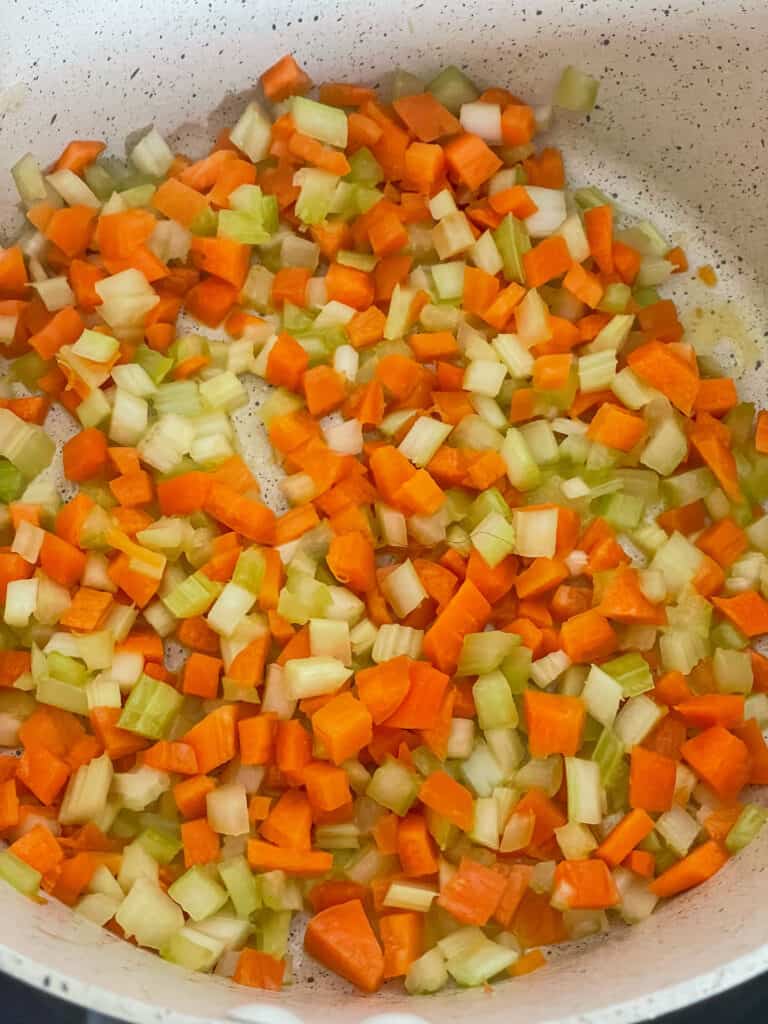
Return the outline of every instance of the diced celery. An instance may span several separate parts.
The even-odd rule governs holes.
[[[494,568],[515,550],[516,540],[516,534],[514,528],[507,518],[497,512],[491,512],[473,529],[470,535],[472,545],[481,555],[490,568]]]
[[[607,349],[579,357],[578,362],[579,388],[583,391],[595,391],[610,387],[616,375],[616,355],[614,350]]]
[[[217,912],[227,902],[227,891],[207,873],[203,867],[197,865],[190,868],[168,888],[168,895],[180,905],[193,921],[200,921]]]
[[[504,276],[507,281],[513,281],[521,284],[525,284],[525,275],[522,256],[531,248],[530,239],[525,225],[511,214],[507,214],[500,225],[493,233],[493,238],[502,258]]]
[[[256,934],[258,947],[261,951],[281,960],[286,955],[292,915],[292,911],[272,911],[264,910],[257,916],[256,927]]]
[[[725,846],[732,855],[738,853],[754,840],[768,820],[768,811],[760,805],[749,803],[744,806],[738,818],[726,837]]]
[[[619,684],[625,697],[635,697],[652,689],[654,685],[653,678],[647,661],[638,653],[632,652],[603,663],[600,668]]]
[[[625,747],[615,732],[606,726],[603,730],[592,754],[592,759],[599,767],[601,780],[606,787],[612,785],[623,762]]]
[[[181,850],[183,845],[178,833],[158,828],[147,828],[137,837],[137,841],[158,864],[166,865],[170,863]]]
[[[530,648],[519,645],[504,657],[499,667],[505,676],[512,693],[521,694],[524,690],[530,677],[532,658]],[[509,634],[514,636],[517,634]]]
[[[520,646],[520,637],[514,634],[497,631],[489,631],[481,633],[471,633],[465,635],[457,669],[458,676],[487,674],[497,669],[512,652]]]
[[[387,600],[399,618],[404,618],[418,607],[423,601],[427,599],[428,595],[411,561],[407,559],[388,574],[381,584],[381,588]]]
[[[663,476],[671,474],[686,457],[688,452],[688,442],[685,434],[674,416],[668,416],[658,425],[645,445],[640,456],[640,462]]]
[[[629,285],[621,283],[611,283],[606,286],[603,296],[598,306],[599,311],[614,314],[624,314],[632,295],[632,291]]]
[[[612,391],[627,408],[635,410],[642,408],[652,400],[656,393],[654,389],[645,384],[629,367],[625,367],[614,376],[609,385]]]
[[[603,796],[599,765],[595,762],[574,757],[565,757],[566,780],[568,796],[568,816],[570,821],[585,824],[599,824],[602,819]]]
[[[571,666],[571,660],[564,650],[557,650],[550,653],[532,663],[531,670],[531,678],[540,688],[546,688],[563,674]]]
[[[224,944],[215,938],[205,935],[191,927],[185,926],[171,936],[165,944],[160,948],[159,953],[163,959],[192,971],[207,972],[212,970],[224,950]]]
[[[168,593],[162,597],[163,603],[170,612],[178,618],[189,618],[203,614],[208,611],[221,589],[221,584],[211,580],[203,572],[196,572],[178,584]]]
[[[479,97],[479,91],[471,80],[460,70],[456,67],[451,65],[442,70],[429,84],[427,89],[438,101],[455,115],[459,113],[461,106],[466,103],[474,102]]]
[[[729,650],[738,651],[742,650],[748,645],[749,641],[745,634],[731,623],[727,621],[722,621],[713,628],[710,635],[710,639],[713,644],[721,648],[725,648]]]
[[[508,477],[513,486],[522,491],[528,491],[538,486],[541,480],[541,471],[534,460],[522,434],[518,429],[511,427],[507,432],[500,452],[506,464]]]
[[[492,849],[497,849],[499,844],[499,820],[498,805],[494,796],[475,799],[473,827],[468,834],[472,841],[477,844]]]
[[[385,907],[426,913],[429,909],[437,895],[437,890],[421,883],[404,880],[392,882],[383,901]]]
[[[616,680],[601,667],[593,665],[590,670],[582,691],[581,696],[590,715],[607,728],[613,724],[620,704],[624,696],[622,688]]]
[[[563,72],[554,95],[554,105],[570,111],[584,113],[588,112],[594,108],[600,83],[598,79],[593,78],[572,66],[567,66]]]
[[[623,532],[631,531],[639,525],[644,511],[644,502],[641,498],[625,493],[615,493],[599,498],[593,507],[595,512],[602,517],[616,529]]]
[[[505,781],[504,771],[492,752],[485,743],[478,742],[469,757],[461,763],[460,770],[462,776],[478,797],[488,797],[492,795],[494,789]]]
[[[714,677],[720,693],[736,693],[747,694],[751,691],[753,683],[753,671],[750,655],[747,651],[729,650],[717,647],[714,652],[712,665]]]
[[[164,737],[180,709],[183,702],[183,696],[168,684],[143,674],[131,692],[124,706],[118,723],[119,727],[153,739],[160,739]]]
[[[698,500],[704,499],[716,486],[716,481],[710,470],[705,467],[701,467],[674,476],[668,477],[662,482],[662,492],[667,501],[674,506],[686,505]]]
[[[24,489],[24,479],[19,469],[3,457],[0,461],[0,502],[7,504],[17,499],[21,494]]]
[[[261,161],[268,155],[271,133],[271,123],[261,107],[255,102],[250,102],[230,133],[230,140],[255,163]]]
[[[146,765],[142,765],[128,772],[117,773],[112,777],[111,796],[118,799],[123,807],[136,811],[142,811],[170,788],[170,778],[168,774],[154,769]]]
[[[691,630],[669,630],[660,638],[660,652],[663,667],[665,671],[679,671],[687,675],[709,653],[709,644],[700,636]]]
[[[219,863],[218,868],[219,873],[238,916],[246,919],[255,911],[261,908],[262,903],[259,890],[258,880],[253,874],[244,855],[230,858]]]
[[[446,960],[446,969],[459,985],[469,987],[481,985],[511,966],[519,957],[518,952],[494,942],[482,935],[481,939],[469,948]]]
[[[98,818],[105,808],[113,776],[113,766],[109,756],[105,754],[79,767],[69,780],[64,796],[59,814],[59,819],[64,825],[85,824]]]
[[[669,538],[655,553],[650,565],[650,569],[658,569],[664,574],[670,593],[676,594],[687,584],[692,581],[701,566],[703,559],[703,553],[686,538],[682,534],[675,532]]]
[[[302,895],[298,880],[287,876],[284,872],[277,870],[261,874],[258,879],[262,901],[265,907],[270,910],[285,911],[301,910],[303,905]]]
[[[336,658],[326,657],[308,657],[301,659],[293,659],[286,662],[284,668],[284,675],[289,694],[294,700],[334,693],[352,675],[352,671]]]
[[[506,679],[502,672],[497,669],[479,676],[472,689],[480,729],[516,728],[518,724],[518,715],[512,692]]]
[[[621,709],[614,723],[614,729],[617,737],[627,749],[641,743],[665,714],[665,709],[658,706],[655,702],[645,695],[641,694],[630,698]]]
[[[525,557],[533,558],[542,557],[551,558],[555,555],[558,517],[558,508],[548,509],[523,509],[514,510],[515,542],[515,549],[517,553]]]
[[[301,96],[294,96],[291,101],[291,113],[297,130],[310,137],[333,146],[345,148],[347,144],[347,115],[342,109],[317,102]]]
[[[38,871],[6,849],[0,852],[0,878],[12,886],[24,895],[32,897],[37,896],[42,876]]]
[[[106,925],[115,915],[123,899],[122,890],[119,897],[112,896],[101,893],[90,893],[82,897],[74,907],[74,911],[100,927]]]
[[[658,833],[675,853],[681,857],[685,856],[700,832],[700,824],[682,807],[676,804],[671,809],[665,812],[657,819],[655,827]]]
[[[564,857],[570,860],[576,860],[588,858],[598,845],[591,830],[585,825],[572,820],[567,825],[554,829],[556,838]]]
[[[371,653],[372,660],[378,664],[403,654],[413,658],[418,658],[421,653],[423,636],[423,631],[393,623],[380,625]]]
[[[184,917],[181,909],[157,884],[145,878],[138,878],[115,915],[115,919],[127,937],[135,937],[139,945],[159,949],[177,932],[184,926]]]
[[[419,784],[416,776],[398,761],[389,758],[374,773],[366,790],[366,795],[381,805],[401,816],[405,815],[415,799],[418,791]]]
[[[441,260],[447,260],[462,253],[466,252],[473,247],[475,240],[469,220],[463,211],[458,210],[442,218],[436,226],[431,230],[431,238],[434,248]]]

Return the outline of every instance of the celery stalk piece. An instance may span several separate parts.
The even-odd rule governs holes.
[[[524,223],[517,219],[511,214],[507,214],[500,225],[493,233],[493,239],[502,258],[504,276],[507,281],[525,284],[525,275],[522,257],[531,247],[529,235]]]
[[[284,675],[289,694],[295,700],[335,693],[339,688],[352,674],[352,669],[346,667],[343,663],[334,657],[311,657],[289,660],[284,667]]]
[[[227,891],[206,872],[203,867],[198,865],[190,868],[168,888],[168,895],[195,921],[200,921],[214,914],[224,906],[228,897]]]
[[[641,694],[630,698],[621,709],[614,723],[614,729],[617,737],[622,743],[626,749],[641,743],[666,713],[666,709],[658,706],[655,702],[645,695]]]
[[[42,876],[38,871],[7,850],[1,850],[0,855],[0,877],[24,895],[32,897],[37,896]]]
[[[299,96],[294,96],[291,101],[291,114],[298,131],[310,137],[330,145],[346,149],[347,141],[347,116],[343,110]]]
[[[601,82],[570,65],[564,69],[554,95],[554,104],[564,109],[575,112],[586,113],[593,109]]]
[[[478,742],[471,754],[460,766],[460,772],[463,778],[478,797],[488,797],[492,795],[494,789],[505,781],[504,771],[491,750],[485,743]]]
[[[97,818],[105,808],[113,776],[113,766],[109,756],[105,754],[79,767],[70,779],[62,801],[59,817],[60,822],[67,825],[84,824]]]
[[[174,832],[162,830],[157,828],[147,828],[137,837],[137,841],[158,864],[165,865],[171,863],[183,847],[178,831]]]
[[[448,260],[469,250],[474,246],[475,240],[470,223],[464,212],[457,210],[442,218],[432,230],[431,237],[434,248],[441,260]]]
[[[48,194],[45,180],[36,160],[31,154],[27,153],[10,169],[21,200],[27,207],[47,198]]]
[[[518,635],[499,631],[487,631],[480,633],[472,633],[465,635],[456,672],[457,676],[482,675],[492,672],[500,666],[508,656],[520,646],[520,639]]]
[[[670,810],[663,813],[656,821],[655,829],[673,851],[680,857],[685,856],[700,832],[700,825],[681,805],[675,804]]]
[[[582,824],[599,824],[602,820],[603,794],[599,767],[595,762],[575,757],[565,757],[565,766],[568,797],[568,816],[570,821]]]
[[[184,918],[181,908],[155,883],[145,878],[137,878],[115,915],[115,919],[128,938],[134,936],[139,945],[159,949],[177,932],[184,927]]]
[[[446,969],[459,985],[470,987],[481,985],[508,968],[518,959],[519,955],[517,951],[498,944],[483,936],[480,941],[467,950],[446,960]]]
[[[231,141],[255,163],[264,159],[268,154],[271,135],[271,122],[257,102],[250,102],[229,134]]]
[[[203,572],[196,572],[178,584],[168,593],[162,597],[163,603],[170,613],[179,618],[187,618],[203,614],[207,611],[221,591],[221,584],[211,581]]]
[[[396,909],[409,910],[424,913],[429,910],[434,900],[438,894],[436,889],[424,884],[403,880],[401,881],[393,881],[386,893],[383,903],[385,907]]]
[[[726,847],[731,854],[738,853],[754,840],[765,824],[768,819],[768,812],[759,805],[750,803],[744,806],[736,822],[728,833],[725,841]]]
[[[415,421],[399,445],[399,449],[415,466],[422,467],[427,465],[451,432],[453,428],[451,424],[444,424],[437,420],[422,416]]]
[[[154,769],[145,764],[128,772],[117,773],[113,776],[110,796],[119,799],[123,807],[133,811],[142,811],[170,788],[170,778],[168,774]]]
[[[497,512],[490,512],[472,531],[470,537],[472,545],[482,556],[489,567],[494,568],[516,549],[516,533],[514,528],[507,518]]]
[[[526,491],[531,490],[539,485],[541,481],[541,471],[534,460],[521,432],[516,428],[512,427],[507,432],[500,452],[506,464],[508,477],[513,486],[519,490]]]
[[[606,787],[610,786],[615,780],[624,760],[625,746],[613,730],[606,726],[603,730],[592,754],[592,759],[599,767],[601,780]]]
[[[581,696],[590,715],[606,727],[610,727],[613,723],[624,695],[622,688],[616,680],[599,666],[592,665],[582,691]]]
[[[399,618],[404,618],[429,597],[411,561],[407,559],[391,572],[382,582],[381,587],[387,600]]]
[[[257,915],[255,931],[259,950],[279,959],[283,958],[287,953],[288,939],[292,916],[292,911],[272,911],[266,910]]]
[[[413,658],[418,658],[422,651],[423,631],[393,623],[380,626],[378,630],[371,654],[373,662],[378,664],[403,654]]]
[[[185,926],[169,938],[167,942],[158,950],[161,958],[189,970],[201,972],[208,972],[212,970],[224,951],[224,944],[216,939]]]
[[[379,804],[401,816],[405,815],[416,798],[419,786],[418,778],[398,761],[389,758],[374,773],[366,790],[366,795]]]
[[[478,723],[481,729],[514,728],[518,726],[518,714],[512,692],[504,675],[500,670],[496,669],[490,672],[480,675],[474,684],[472,690],[478,717]]]
[[[461,106],[465,103],[475,102],[479,95],[479,91],[472,81],[461,71],[456,66],[447,66],[428,84],[427,89],[438,101],[455,115],[459,113]]]
[[[653,678],[647,661],[638,652],[632,652],[605,662],[600,666],[601,670],[618,683],[625,697],[636,697],[652,689],[654,685]],[[610,724],[604,721],[605,725]]]
[[[500,669],[504,674],[511,689],[514,694],[521,694],[524,690],[530,677],[532,658],[531,650],[527,647],[518,645],[507,654],[500,664]]]
[[[91,893],[81,897],[73,909],[77,913],[101,927],[105,926],[115,915],[122,901],[122,892],[119,898],[100,893]]]
[[[515,542],[515,549],[518,554],[531,558],[542,557],[552,558],[555,553],[558,516],[557,508],[532,510],[524,509],[518,509],[514,510]]]
[[[164,737],[180,709],[184,698],[169,685],[144,674],[131,692],[124,706],[118,724],[122,728],[153,739],[160,739]]]
[[[646,443],[640,457],[641,463],[663,476],[667,476],[673,472],[688,455],[688,442],[687,437],[674,416],[668,416],[655,429]]]
[[[730,650],[718,647],[714,652],[712,665],[714,677],[719,692],[748,694],[751,690],[753,685],[753,671],[750,655],[747,651]]]

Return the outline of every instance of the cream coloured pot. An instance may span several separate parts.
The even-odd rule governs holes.
[[[749,357],[748,337],[759,343],[768,334],[768,153],[768,11],[761,0],[672,0],[665,6],[650,0],[490,0],[476,5],[460,0],[420,0],[409,7],[387,0],[283,0],[138,0],[120,4],[103,0],[6,0],[0,12],[0,238],[7,242],[18,219],[8,167],[28,149],[47,162],[73,137],[106,138],[118,154],[128,133],[154,122],[176,147],[193,154],[223,126],[234,121],[264,68],[291,50],[316,81],[341,78],[377,84],[395,66],[426,73],[455,62],[482,84],[502,84],[537,103],[546,103],[562,67],[570,62],[602,79],[598,106],[587,120],[561,115],[554,127],[573,184],[593,184],[619,196],[623,207],[651,218],[673,240],[683,242],[693,268],[711,262],[721,283],[710,291],[688,273],[675,283],[674,293],[700,343],[721,340],[718,353],[738,379],[743,393],[758,400],[765,394],[766,375]],[[220,978],[189,974],[72,916],[64,906],[34,905],[3,885],[0,889],[0,969],[98,1012],[145,1023],[188,1024],[237,1016],[267,1024],[358,1024],[363,1021],[393,1024],[524,1021],[528,1024],[624,1024],[658,1015],[728,988],[768,968],[768,918],[764,911],[768,832],[705,887],[662,908],[643,925],[559,950],[546,970],[497,986],[491,995],[477,989],[412,1000],[394,990],[363,998],[297,955],[297,971],[306,980],[277,995],[245,989]]]

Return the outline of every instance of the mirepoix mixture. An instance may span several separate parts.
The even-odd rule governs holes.
[[[482,90],[452,66],[429,82],[398,70],[385,97],[362,85],[312,82],[290,56],[261,75],[264,102],[252,102],[200,161],[174,152],[154,127],[121,160],[104,156],[105,142],[74,140],[46,172],[27,154],[13,168],[27,223],[18,243],[0,251],[0,341],[8,361],[0,397],[0,584],[3,600],[0,665],[0,807],[0,876],[30,898],[42,893],[175,964],[273,990],[291,981],[289,933],[298,915],[305,952],[367,993],[396,978],[414,995],[530,972],[546,961],[541,948],[606,930],[612,920],[641,923],[661,901],[706,881],[755,837],[767,816],[743,791],[768,779],[768,662],[752,645],[768,628],[768,424],[725,378],[706,376],[674,308],[657,290],[688,264],[648,221],[628,222],[596,187],[569,188],[560,151],[536,140],[553,116],[498,87]],[[231,414],[247,404],[254,377],[272,385],[257,411],[271,449],[269,466],[241,448]],[[568,67],[553,96],[560,111],[590,111],[599,83]],[[265,504],[254,471],[279,476],[279,499]],[[66,424],[63,452],[49,436],[50,414]]]

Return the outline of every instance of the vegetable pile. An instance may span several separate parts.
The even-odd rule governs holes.
[[[705,881],[757,835],[767,814],[741,795],[748,784],[768,782],[768,660],[751,646],[768,628],[768,418],[739,400],[732,380],[705,377],[672,304],[655,290],[688,264],[647,221],[621,225],[611,202],[595,188],[567,189],[560,151],[533,143],[552,115],[496,87],[481,92],[455,67],[426,83],[398,71],[389,104],[365,86],[328,82],[311,100],[309,77],[287,56],[260,77],[266,105],[252,102],[206,158],[194,162],[174,153],[154,127],[132,148],[127,163],[103,156],[103,142],[73,141],[46,174],[28,154],[13,169],[28,225],[17,244],[0,252],[0,340],[10,361],[0,400],[0,586],[4,603],[0,658],[0,743],[22,754],[0,758],[0,877],[31,897],[41,889],[95,922],[181,966],[276,990],[291,977],[288,936],[295,915],[309,911],[304,950],[366,993],[397,977],[412,994],[527,973],[544,963],[543,947],[605,930],[613,916],[640,923],[658,903]],[[244,374],[273,385],[260,409],[287,512],[266,505],[230,416],[249,401]],[[72,415],[62,471],[77,490],[58,490],[48,469],[56,450],[43,424],[54,401]],[[556,107],[590,110],[598,83],[569,67],[555,92]],[[182,309],[204,327],[190,332],[176,324]],[[165,661],[175,641],[183,662]]]

